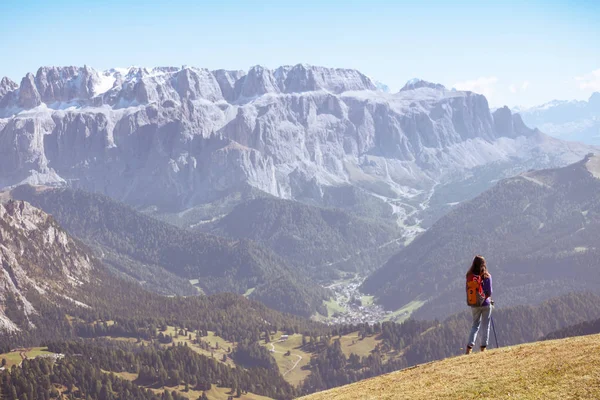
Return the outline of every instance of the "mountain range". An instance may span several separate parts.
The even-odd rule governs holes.
[[[600,145],[600,92],[594,92],[587,101],[575,101],[555,100],[538,106],[526,108],[524,107],[516,107],[512,109],[522,116],[524,122],[530,126],[536,127],[548,134],[562,139],[574,141],[579,141],[590,144],[596,145]]]
[[[414,315],[426,319],[448,315],[465,307],[464,290],[464,277],[472,259],[477,254],[483,254],[487,260],[494,284],[498,289],[493,296],[499,305],[533,304],[562,293],[586,290],[600,292],[600,281],[597,274],[600,255],[597,240],[600,230],[600,157],[589,154],[584,160],[562,168],[527,172],[502,181],[472,200],[460,204],[376,271],[364,283],[361,289],[376,296],[382,304],[391,309],[396,309],[416,300],[425,303]]]
[[[420,232],[420,221],[432,222],[449,208],[439,194],[455,203],[472,197],[491,185],[493,180],[532,168],[561,166],[582,158],[591,148],[552,139],[529,127],[506,107],[491,113],[484,95],[447,89],[441,85],[412,79],[397,93],[383,93],[367,76],[355,70],[326,68],[300,64],[271,70],[258,65],[246,71],[209,70],[191,67],[132,68],[97,71],[89,67],[41,67],[36,74],[28,74],[17,84],[4,77],[0,86],[0,187],[26,183],[69,186],[103,194],[156,215],[200,209],[212,209],[211,216],[198,211],[195,223],[229,212],[241,196],[257,197],[261,193],[314,205],[333,207],[397,220],[409,231]]]

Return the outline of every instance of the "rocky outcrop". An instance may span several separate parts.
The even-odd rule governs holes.
[[[0,82],[0,100],[8,93],[16,90],[19,86],[18,84],[7,77],[3,77],[1,81]]]
[[[527,127],[519,114],[513,114],[507,106],[505,106],[494,111],[493,115],[495,130],[504,136],[512,138],[520,136],[532,134],[534,130]]]
[[[27,109],[36,107],[41,104],[41,97],[36,86],[33,75],[28,73],[22,80],[20,85],[18,99],[18,105],[23,108]]]
[[[76,302],[72,297],[78,287],[90,281],[93,262],[87,254],[58,225],[49,215],[23,201],[10,201],[5,204],[0,204],[0,331],[16,331],[32,325],[30,317],[38,313],[29,299],[33,293],[51,301],[65,301]],[[22,315],[23,321],[14,321],[7,317],[7,309],[10,305],[10,315]],[[8,299],[12,300],[9,306]]]

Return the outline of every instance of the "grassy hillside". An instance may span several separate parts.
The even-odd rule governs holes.
[[[430,229],[397,254],[366,280],[361,289],[367,293],[375,295],[379,302],[390,309],[397,309],[415,300],[429,300],[412,315],[424,319],[442,318],[463,308],[465,303],[464,292],[464,276],[474,255],[482,254],[486,257],[490,271],[494,278],[496,300],[503,305],[532,304],[568,292],[586,290],[600,292],[600,276],[598,270],[600,255],[597,238],[600,234],[600,180],[596,176],[599,170],[597,157],[592,157],[563,168],[529,172],[503,181],[474,199],[459,205],[433,225]]]
[[[254,199],[235,207],[231,213],[213,223],[198,225],[198,229],[219,235],[239,239],[251,239],[269,248],[298,268],[312,276],[320,278],[335,278],[335,270],[356,271],[371,270],[381,265],[400,247],[399,240],[401,233],[393,219],[386,221],[358,217],[341,210],[319,208],[292,201],[272,198]]]
[[[581,337],[533,343],[465,356],[460,356],[407,369],[305,397],[306,400],[399,399],[515,399],[583,399],[600,398],[600,335]],[[473,373],[477,373],[477,378],[473,378]]]
[[[250,297],[259,300],[275,309],[309,317],[317,311],[325,312],[322,302],[328,298],[328,291],[310,281],[289,268],[285,261],[271,251],[247,240],[232,241],[212,235],[184,230],[142,214],[105,196],[66,188],[41,190],[28,186],[22,186],[11,191],[13,197],[26,201],[52,215],[68,232],[96,250],[96,254],[114,271],[143,283],[151,290],[163,284],[174,287],[187,285],[193,292],[173,294],[196,294],[188,280],[196,281],[200,290],[207,294],[222,292],[246,293],[250,289],[254,289]],[[189,282],[181,283],[184,279]]]

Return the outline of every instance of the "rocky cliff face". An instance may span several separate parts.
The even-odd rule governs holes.
[[[271,70],[257,65],[246,72],[183,67],[114,69],[100,73],[88,67],[40,68],[36,75],[28,74],[19,87],[5,79],[0,86],[0,187],[23,183],[44,184],[68,184],[104,194],[137,206],[155,206],[176,211],[219,200],[249,185],[274,196],[342,207],[346,203],[331,193],[342,187],[352,187],[385,204],[402,218],[425,206],[436,184],[462,178],[474,168],[507,163],[513,168],[556,166],[577,160],[590,150],[583,146],[564,146],[527,127],[506,108],[491,114],[484,95],[446,90],[442,85],[412,80],[397,94],[379,92],[373,82],[359,71],[298,65]]]
[[[72,298],[78,287],[90,281],[93,262],[81,248],[58,225],[49,215],[23,201],[10,201],[0,206],[0,331],[16,331],[31,325],[28,317],[38,313],[30,300],[32,295],[39,295],[51,301],[69,301],[85,307]]]

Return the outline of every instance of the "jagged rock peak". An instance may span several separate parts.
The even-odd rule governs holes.
[[[55,102],[68,102],[75,99],[86,100],[94,96],[94,89],[101,81],[100,73],[88,66],[80,67],[69,66],[65,67],[42,67],[37,70],[35,81],[36,85],[41,97],[42,102],[49,104]]]
[[[275,71],[275,75],[279,80],[283,80],[283,91],[289,93],[322,90],[326,90],[338,94],[346,91],[377,90],[376,86],[369,77],[356,70],[350,69],[320,67],[306,64],[298,64],[294,66],[282,66]]]
[[[400,91],[403,92],[401,91],[413,90],[425,87],[434,89],[439,90],[444,90],[446,89],[442,84],[429,82],[418,78],[414,78],[410,80],[409,80]]]
[[[36,86],[35,81],[33,74],[29,73],[22,79],[20,86],[18,99],[18,103],[20,107],[27,108],[32,108],[36,107],[41,104],[41,98]]]
[[[501,136],[510,137],[512,138],[520,136],[525,136],[534,133],[536,129],[531,129],[525,125],[520,115],[516,113],[512,113],[509,107],[505,106],[494,111],[492,115],[494,122],[495,131]]]
[[[247,72],[222,70],[210,71],[206,69],[186,66],[178,67],[169,66],[150,68],[134,66],[126,68],[114,68],[104,71],[99,71],[87,66],[80,67],[70,66],[58,67],[48,66],[40,67],[35,75],[28,73],[19,86],[7,78],[0,85],[0,98],[5,97],[0,104],[0,108],[16,107],[26,109],[34,108],[43,103],[47,105],[71,104],[81,106],[94,106],[107,105],[118,108],[150,103],[178,102],[202,99],[212,101],[244,102],[269,93],[299,93],[324,90],[336,94],[351,91],[376,91],[377,87],[370,78],[356,70],[350,69],[320,67],[302,64],[291,66],[284,66],[271,70],[260,65],[253,66]],[[14,96],[4,96],[14,91]]]
[[[0,97],[1,97],[8,93],[17,89],[18,89],[18,84],[7,77],[3,77],[1,81],[0,82]]]
[[[244,98],[250,98],[259,96],[268,93],[276,93],[280,92],[276,79],[272,71],[259,65],[250,68],[249,72],[244,78],[241,90],[241,96]]]

